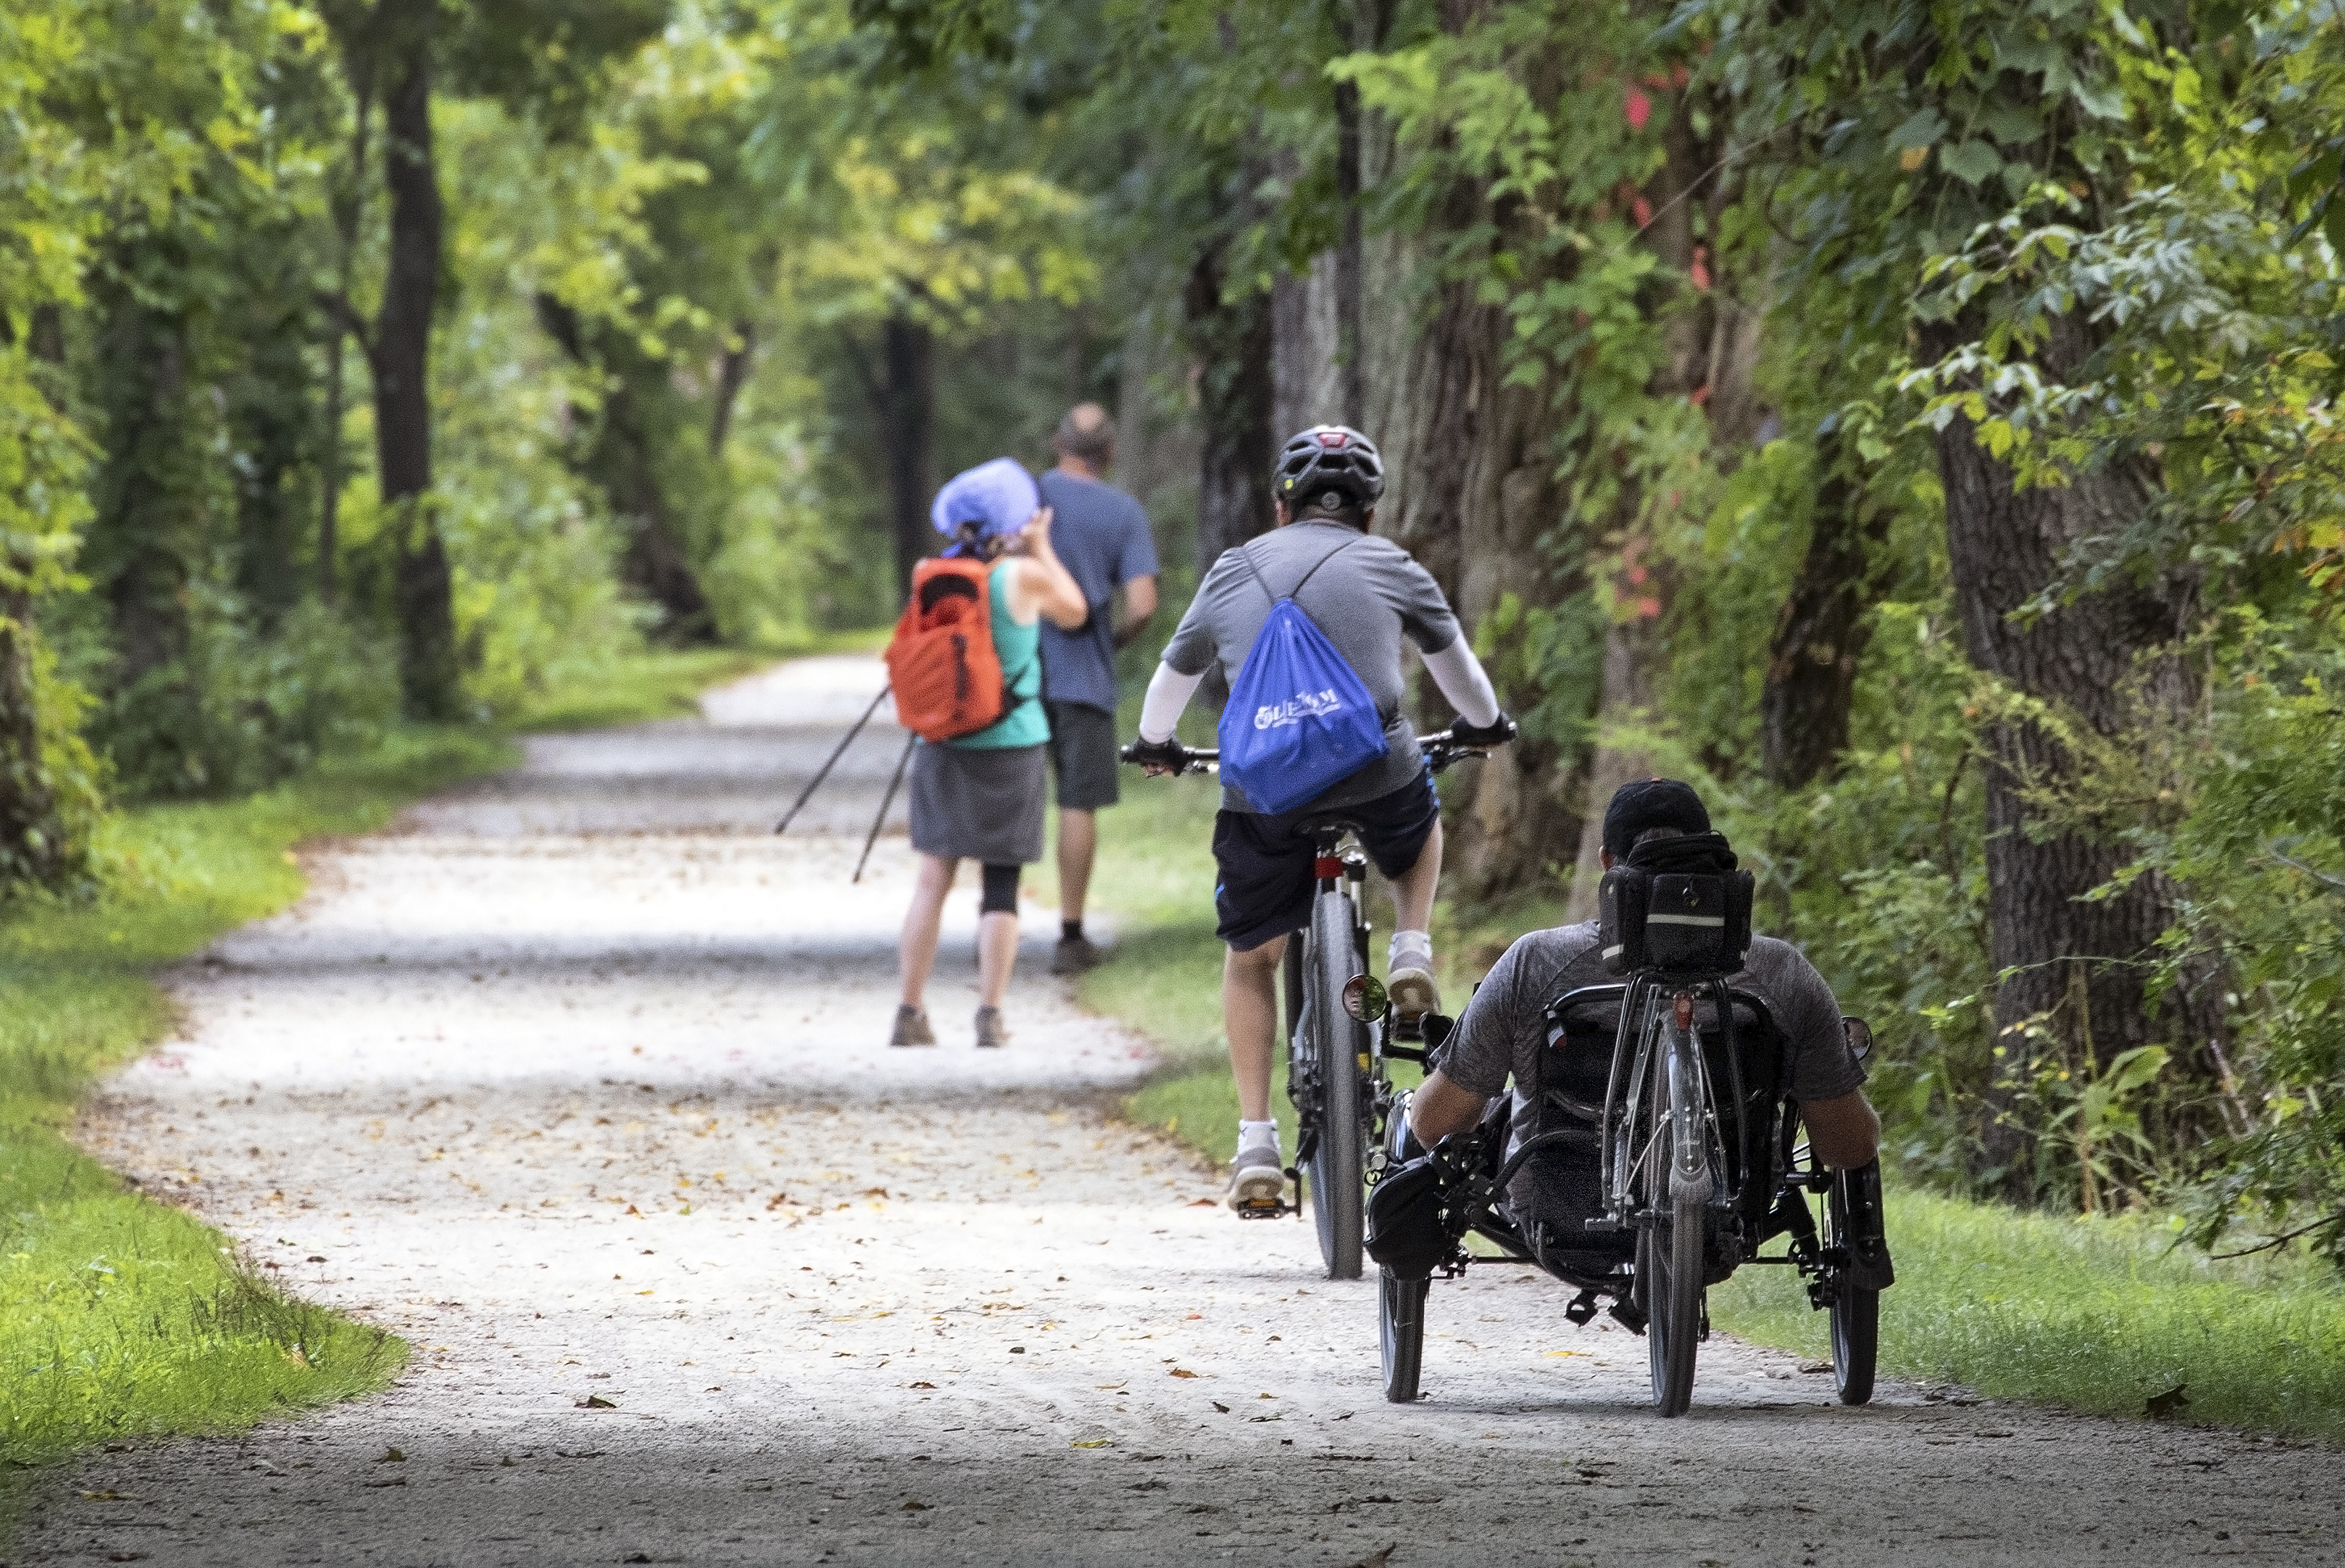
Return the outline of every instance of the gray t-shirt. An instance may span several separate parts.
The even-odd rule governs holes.
[[[1233,683],[1273,607],[1272,594],[1292,595],[1349,664],[1373,696],[1385,727],[1389,754],[1335,784],[1302,809],[1324,810],[1375,799],[1407,785],[1423,766],[1413,728],[1401,711],[1405,692],[1399,644],[1404,633],[1425,653],[1437,652],[1456,643],[1461,629],[1434,578],[1396,542],[1319,519],[1281,528],[1225,551],[1204,578],[1162,656],[1180,674],[1203,675],[1218,659],[1225,679]],[[1225,783],[1222,794],[1224,809],[1252,811],[1242,791]]]
[[[1107,483],[1053,470],[1043,472],[1037,483],[1041,501],[1054,510],[1051,539],[1054,551],[1081,589],[1091,613],[1082,627],[1065,632],[1044,619],[1041,633],[1045,697],[1052,702],[1073,703],[1113,712],[1117,705],[1112,601],[1114,589],[1136,578],[1156,576],[1159,567],[1146,514],[1136,499]]]
[[[1537,1108],[1531,1098],[1547,1035],[1546,1008],[1569,990],[1619,981],[1603,967],[1596,921],[1527,933],[1507,950],[1476,992],[1432,1064],[1463,1089],[1490,1098],[1514,1087],[1511,1144],[1536,1128]],[[1761,996],[1785,1041],[1785,1090],[1797,1100],[1818,1101],[1844,1096],[1862,1087],[1867,1075],[1847,1043],[1838,1001],[1828,985],[1798,949],[1776,938],[1754,936],[1744,968],[1730,978],[1731,985]]]

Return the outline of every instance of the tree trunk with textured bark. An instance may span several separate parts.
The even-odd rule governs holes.
[[[574,460],[577,470],[602,491],[625,540],[620,571],[626,584],[658,608],[661,619],[655,633],[664,641],[681,645],[706,644],[716,640],[716,619],[683,542],[678,539],[657,467],[657,457],[637,394],[637,383],[665,378],[666,366],[604,333],[590,344],[586,326],[574,310],[549,295],[540,293],[535,301],[539,322],[574,361],[603,378],[601,406]]]
[[[405,708],[411,717],[445,721],[462,716],[461,675],[453,621],[452,568],[432,507],[429,352],[442,260],[443,209],[436,181],[431,123],[433,0],[383,0],[389,90],[385,102],[386,178],[390,197],[389,256],[371,359],[379,487],[398,542],[393,599],[401,637],[401,675]]]
[[[2220,1079],[2212,1047],[2221,1025],[2220,985],[2213,979],[2153,1011],[2142,983],[2157,938],[2174,916],[2172,887],[2145,876],[2111,898],[2084,901],[2131,858],[2122,844],[2076,832],[2031,833],[2025,786],[2073,779],[2076,760],[2040,724],[2015,722],[1992,730],[1985,797],[1992,961],[2015,973],[1995,990],[1998,1074],[1990,1090],[1981,1175],[2016,1200],[2042,1195],[2032,1134],[2015,1114],[2036,1048],[2017,1031],[2038,1021],[2071,1074],[2088,1075],[2132,1047],[2175,1041],[2180,1069],[2211,1083]],[[2188,665],[2167,651],[2187,629],[2197,584],[2182,572],[2117,581],[2028,622],[2012,616],[2061,573],[2065,554],[2085,538],[2117,535],[2148,505],[2154,481],[2146,469],[2128,461],[2084,471],[2066,486],[2015,491],[2010,470],[1976,444],[1969,423],[1955,420],[1936,439],[1954,591],[1970,661],[2028,695],[2055,704],[2103,737],[2120,738],[2138,714],[2129,702],[2175,713],[2188,709],[2196,690]],[[2046,349],[2047,372],[2064,377],[2091,349],[2084,328],[2063,317]],[[1934,359],[1955,346],[1954,331],[1940,329],[1924,349]]]
[[[1272,299],[1269,293],[1227,278],[1228,241],[1215,241],[1194,258],[1184,290],[1184,337],[1199,361],[1200,455],[1196,561],[1201,576],[1229,548],[1266,531],[1275,522],[1269,478],[1276,450],[1271,430],[1275,410]]]
[[[935,456],[936,396],[934,337],[929,328],[909,317],[891,317],[883,328],[882,379],[878,386],[882,439],[888,467],[890,520],[899,592],[908,592],[914,565],[939,542],[929,518],[929,504],[938,487]]]
[[[1850,473],[1841,440],[1833,435],[1820,444],[1819,474],[1809,548],[1773,632],[1761,699],[1762,776],[1779,788],[1798,789],[1834,768],[1847,746],[1855,676],[1871,632],[1865,617],[1873,600],[1873,553],[1886,543],[1887,511],[1867,504],[1863,484]]]

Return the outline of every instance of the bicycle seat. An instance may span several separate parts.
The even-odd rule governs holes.
[[[1340,812],[1319,813],[1301,819],[1296,823],[1294,832],[1314,837],[1327,836],[1339,836],[1346,833],[1360,832],[1360,823]]]

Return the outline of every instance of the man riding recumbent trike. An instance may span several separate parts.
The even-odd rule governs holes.
[[[1367,1206],[1368,1249],[1379,1263],[1382,1362],[1387,1399],[1417,1399],[1429,1278],[1483,1262],[1532,1263],[1579,1290],[1565,1316],[1584,1325],[1609,1297],[1610,1316],[1648,1339],[1654,1404],[1667,1417],[1689,1408],[1698,1344],[1709,1334],[1704,1291],[1748,1262],[1794,1267],[1805,1277],[1812,1304],[1830,1312],[1836,1386],[1844,1403],[1865,1403],[1873,1386],[1880,1290],[1894,1280],[1882,1224],[1877,1118],[1861,1091],[1869,1030],[1842,1015],[1829,986],[1794,947],[1750,934],[1752,885],[1692,790],[1678,781],[1641,780],[1622,787],[1606,812],[1599,921],[1531,933],[1508,948],[1454,1026],[1428,1019],[1426,1081],[1390,1118],[1382,1137],[1386,1158]],[[1495,1246],[1497,1256],[1467,1250],[1469,1234]],[[1761,1256],[1762,1244],[1787,1236],[1784,1253]]]

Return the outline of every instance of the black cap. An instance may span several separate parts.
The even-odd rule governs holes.
[[[1691,786],[1680,781],[1656,778],[1632,781],[1618,789],[1604,812],[1601,846],[1617,860],[1625,859],[1639,835],[1653,827],[1672,827],[1689,835],[1711,832],[1711,824],[1704,805]]]

